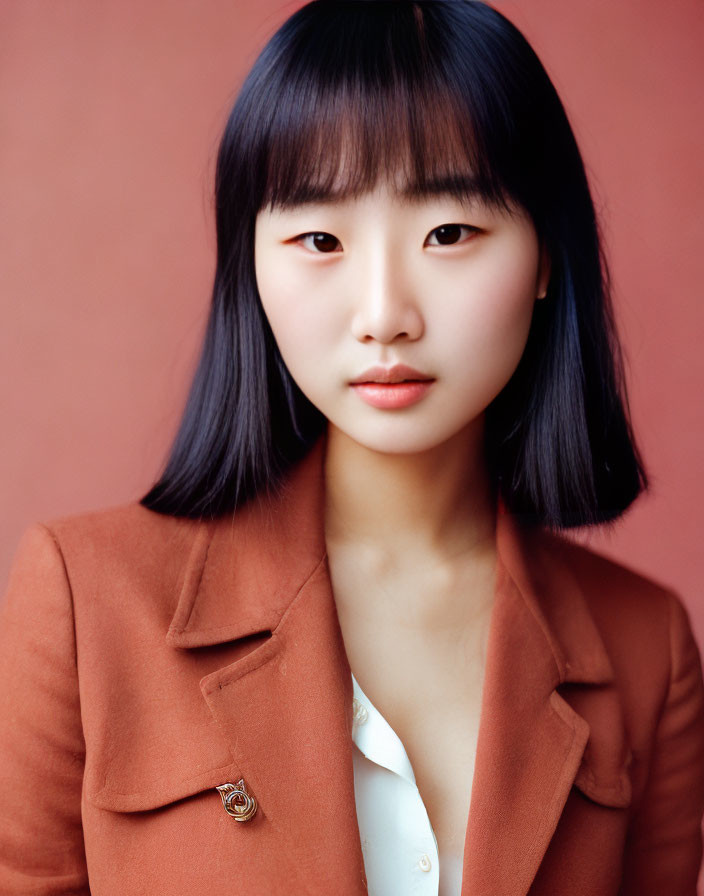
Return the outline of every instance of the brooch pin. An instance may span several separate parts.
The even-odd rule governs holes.
[[[256,813],[258,805],[255,796],[249,795],[243,777],[236,784],[228,783],[223,784],[216,787],[217,791],[220,793],[225,811],[237,820],[242,822],[250,820]]]

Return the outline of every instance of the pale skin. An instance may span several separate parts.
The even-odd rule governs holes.
[[[285,363],[300,388],[329,421],[325,468],[325,532],[331,580],[347,655],[360,686],[403,741],[441,852],[463,853],[474,761],[468,747],[477,736],[487,638],[496,576],[495,515],[482,448],[484,410],[512,376],[525,346],[534,304],[545,295],[551,267],[529,219],[443,195],[412,202],[401,200],[392,184],[385,181],[358,199],[258,213],[255,234],[255,268],[261,301]],[[427,394],[410,408],[380,409],[363,402],[348,382],[374,364],[390,365],[406,363],[436,379]],[[447,231],[440,243],[438,227],[463,225]]]

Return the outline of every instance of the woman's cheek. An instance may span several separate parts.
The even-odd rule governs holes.
[[[480,323],[486,333],[491,335],[494,340],[501,340],[507,350],[511,347],[518,348],[520,353],[527,337],[534,306],[535,296],[536,261],[534,252],[525,251],[527,247],[516,247],[516,252],[508,254],[499,260],[483,276],[478,294],[481,300],[482,319]]]
[[[485,276],[468,277],[461,285],[444,291],[446,301],[442,303],[446,310],[442,317],[442,328],[446,335],[454,339],[466,340],[472,345],[494,345],[496,340],[512,342],[523,338],[526,320],[532,313],[532,299],[525,277],[517,277],[495,268]]]
[[[269,261],[262,257],[257,267],[257,283],[262,306],[279,345],[283,352],[283,345],[298,342],[311,338],[310,329],[320,322],[320,299],[312,285],[311,278],[304,275],[294,266],[288,265],[279,258],[271,257]]]
[[[295,382],[315,405],[318,392],[325,383],[327,388],[341,373],[337,370],[330,369],[330,353],[339,342],[339,323],[335,309],[324,295],[305,293],[290,286],[277,292],[268,305],[263,303],[275,339],[284,362]]]
[[[534,300],[531,279],[525,276],[525,270],[502,271],[494,267],[491,277],[477,277],[462,291],[453,292],[446,307],[448,312],[437,323],[443,334],[445,347],[443,361],[460,375],[470,391],[478,390],[484,403],[490,402],[511,377],[523,353],[530,325]]]

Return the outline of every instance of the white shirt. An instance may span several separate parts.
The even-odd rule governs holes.
[[[417,787],[413,770],[402,742],[386,720],[368,699],[352,674],[354,700],[353,719],[353,755],[356,808],[367,879],[369,896],[460,896],[463,855],[439,854],[436,838],[425,807]]]

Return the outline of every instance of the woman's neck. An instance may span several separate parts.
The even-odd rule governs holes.
[[[381,549],[387,556],[407,559],[415,551],[449,559],[485,549],[494,540],[495,512],[483,450],[483,420],[481,419],[444,443],[426,451],[410,454],[381,453],[361,445],[332,424],[328,428],[325,459],[325,480],[326,500],[325,523],[326,539],[337,544],[356,543]]]
[[[325,468],[325,535],[339,602],[360,611],[368,603],[367,611],[393,618],[400,608],[418,624],[447,630],[460,621],[478,617],[487,610],[495,561],[495,509],[483,454],[482,420],[471,429],[428,451],[412,454],[386,454],[364,447],[330,423],[326,441]]]

